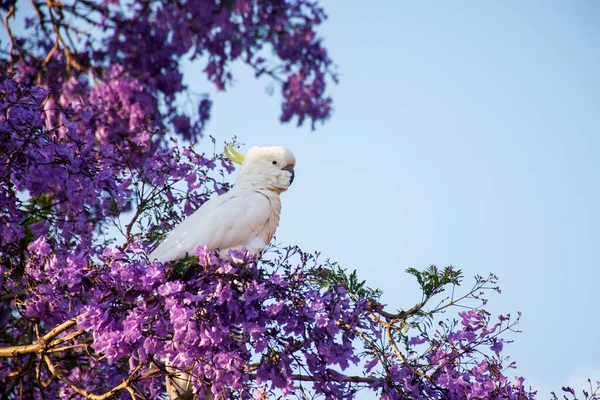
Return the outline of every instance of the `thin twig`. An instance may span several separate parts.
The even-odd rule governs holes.
[[[16,1],[9,10],[3,20],[5,28],[6,29],[10,39],[10,47],[9,51],[10,55],[8,72],[12,72],[13,70],[15,60],[14,59],[14,55],[13,51],[16,46],[17,49],[21,58],[24,58],[23,54],[20,48],[16,43],[16,39],[11,29],[8,21],[11,16],[15,13],[16,9]]]
[[[71,345],[55,348],[53,348],[46,351],[46,353],[53,353],[60,352],[72,349],[77,348],[87,347],[89,345],[86,343],[80,343],[78,344]]]
[[[382,380],[381,378],[370,377],[352,376],[345,376],[339,381],[343,382],[354,383],[373,383]],[[325,379],[317,377],[311,375],[295,374],[291,378],[296,381],[315,382],[324,381]],[[255,378],[255,376],[251,375],[250,378]]]
[[[85,332],[84,328],[79,330],[75,331],[64,337],[60,338],[56,340],[51,343],[51,346],[57,346],[78,336],[79,336]]]

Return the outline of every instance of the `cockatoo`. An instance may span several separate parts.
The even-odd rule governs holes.
[[[245,156],[236,151],[231,144],[225,150],[226,155],[234,162],[242,165],[235,183],[229,192],[205,202],[199,209],[173,229],[170,235],[150,255],[150,260],[157,260],[163,262],[177,260],[195,254],[197,246],[205,245],[209,251],[219,250],[221,257],[227,257],[229,250],[247,249],[251,253],[257,254],[267,247],[274,235],[279,223],[281,207],[280,194],[288,189],[294,179],[295,156],[290,151],[282,147],[252,147]],[[187,373],[181,372],[174,377],[167,378],[167,390],[171,400],[190,397],[191,379]],[[206,395],[206,399],[213,399],[210,389]]]
[[[205,202],[198,210],[173,229],[171,234],[150,255],[151,260],[156,259],[162,262],[175,260],[194,255],[198,245],[206,245],[209,251],[218,250],[223,257],[227,256],[229,250],[245,248],[255,254],[263,250],[270,242],[274,235],[279,222],[281,207],[280,194],[288,189],[294,179],[295,156],[290,151],[282,147],[252,147],[245,156],[239,153],[230,145],[224,149],[228,157],[234,162],[242,165],[233,188],[229,192]]]

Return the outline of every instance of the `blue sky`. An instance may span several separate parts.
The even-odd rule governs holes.
[[[325,4],[330,18],[320,30],[341,74],[341,83],[331,89],[336,106],[332,119],[314,132],[278,123],[280,94],[266,95],[267,80],[254,81],[252,73],[243,67],[236,68],[237,84],[225,93],[217,94],[208,132],[222,142],[235,135],[248,145],[284,145],[297,156],[296,181],[283,198],[282,221],[276,237],[281,243],[298,244],[306,250],[316,250],[357,272],[373,287],[380,287],[390,308],[409,308],[420,298],[415,282],[404,272],[406,268],[454,264],[468,277],[492,271],[498,275],[503,294],[492,296],[488,309],[494,314],[522,311],[521,333],[509,336],[516,341],[505,349],[519,368],[507,375],[524,375],[527,382],[540,390],[539,399],[567,384],[581,385],[583,378],[600,379],[600,323],[597,316],[600,244],[600,31],[600,3],[591,1],[430,2],[384,1],[367,7],[365,2],[345,1]],[[197,92],[210,90],[197,63],[185,67],[190,85]],[[209,140],[197,145],[209,149]]]

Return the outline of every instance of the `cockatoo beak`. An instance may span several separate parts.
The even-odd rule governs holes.
[[[234,148],[232,144],[227,144],[229,145],[225,146],[224,151],[227,157],[233,162],[241,165],[245,159],[245,155],[244,155],[240,153]]]
[[[289,185],[291,186],[292,183],[294,179],[295,175],[294,170],[292,166],[288,166],[282,169],[283,170],[287,171],[291,173],[291,176]]]

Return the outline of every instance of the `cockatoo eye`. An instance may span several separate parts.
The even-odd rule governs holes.
[[[277,161],[273,160],[272,163],[273,165],[277,165]]]

